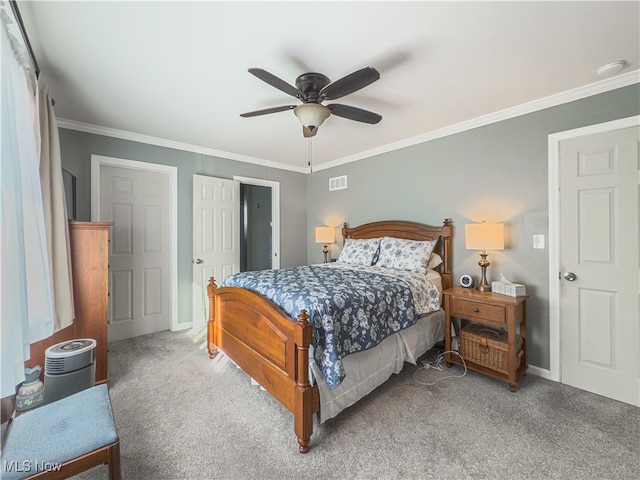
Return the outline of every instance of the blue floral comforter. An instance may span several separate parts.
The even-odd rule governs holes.
[[[440,293],[423,273],[408,272],[379,267],[367,267],[335,263],[240,273],[228,276],[221,285],[246,288],[258,292],[271,300],[290,316],[296,319],[301,309],[306,309],[313,327],[313,351],[315,360],[329,388],[334,389],[341,383],[345,376],[342,360],[346,355],[374,347],[386,337],[414,324],[421,315],[440,309]]]

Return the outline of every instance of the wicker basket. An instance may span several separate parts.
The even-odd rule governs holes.
[[[459,353],[464,359],[507,375],[508,372],[507,360],[508,358],[508,352],[507,333],[498,331],[476,324],[469,324],[461,330]],[[516,338],[516,361],[515,370],[519,368],[522,356],[522,338],[518,335]]]

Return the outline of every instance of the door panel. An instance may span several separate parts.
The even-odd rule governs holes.
[[[101,165],[100,170],[100,190],[101,216],[104,221],[113,221],[110,245],[110,290],[109,341],[122,339],[169,329],[171,312],[170,303],[170,183],[168,174],[113,166]]]
[[[613,223],[615,217],[618,213],[616,209],[616,189],[608,188],[606,189],[594,189],[579,192],[578,206],[580,215],[579,222],[579,264],[584,265],[590,263],[602,265],[607,264],[615,267],[615,247]]]
[[[594,367],[603,367],[615,370],[612,343],[615,337],[614,327],[616,316],[614,309],[617,299],[616,292],[609,292],[601,290],[581,289],[579,291],[579,321],[578,330],[580,334],[580,343],[579,362]]]
[[[638,294],[640,289],[639,271],[638,200],[638,144],[640,140],[640,127],[624,129],[566,140],[560,143],[560,267],[562,273],[570,272],[575,274],[575,281],[562,280],[561,297],[561,372],[563,382],[605,396],[636,405],[640,403],[639,365],[640,313]]]
[[[214,277],[218,286],[227,276],[240,271],[240,228],[239,219],[240,215],[239,182],[231,180],[194,174],[193,179],[193,270],[194,328],[202,327],[206,324],[207,308],[206,286],[210,277]]]

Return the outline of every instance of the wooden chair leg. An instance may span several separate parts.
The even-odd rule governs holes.
[[[120,450],[119,441],[118,441],[109,448],[108,456],[109,476],[109,480],[121,480]]]

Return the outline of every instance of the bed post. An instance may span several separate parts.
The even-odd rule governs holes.
[[[310,440],[313,430],[313,403],[312,392],[309,380],[309,347],[312,341],[312,326],[308,322],[309,316],[304,308],[298,316],[299,321],[295,326],[296,364],[296,380],[294,410],[294,430],[298,441],[300,453],[308,453]]]
[[[342,235],[343,239],[343,247],[346,242],[347,236],[348,223],[346,222],[345,221],[341,230]]]
[[[208,297],[209,298],[208,305],[207,339],[207,345],[210,359],[213,359],[217,353],[217,347],[215,343],[215,290],[217,286],[213,277],[210,277],[207,287]]]
[[[450,219],[445,219],[442,230],[443,252],[444,263],[442,272],[443,284],[443,288],[446,289],[453,286],[453,278],[451,270],[451,249],[452,227]]]

